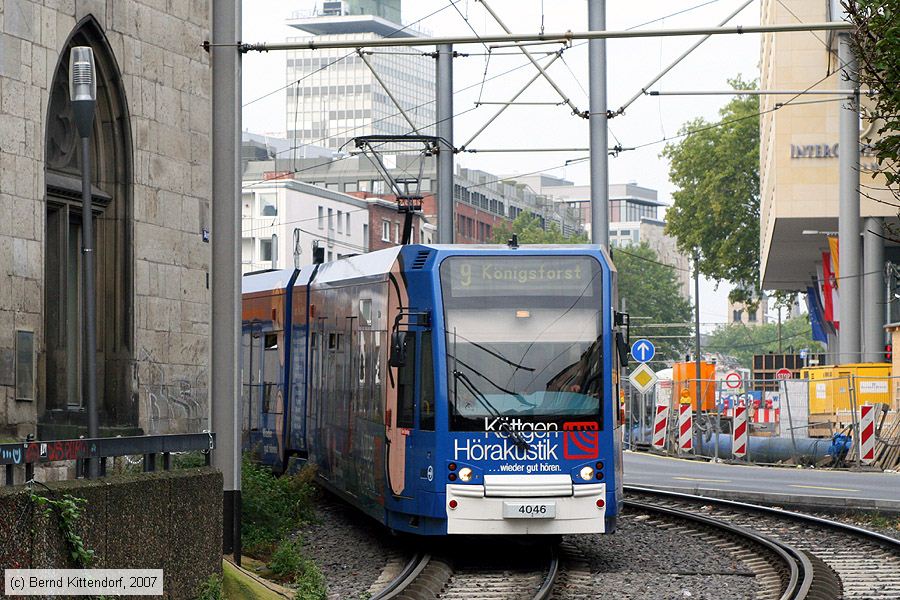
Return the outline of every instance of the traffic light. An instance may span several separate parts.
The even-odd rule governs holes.
[[[885,347],[885,360],[888,361],[892,361],[892,344],[886,344]]]

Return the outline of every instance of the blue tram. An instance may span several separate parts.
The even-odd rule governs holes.
[[[394,530],[429,535],[460,534],[563,534],[613,531],[622,498],[622,425],[620,415],[620,369],[626,357],[625,316],[615,312],[617,273],[605,251],[595,246],[474,246],[406,245],[293,270],[248,275],[243,278],[242,371],[244,446],[276,470],[284,469],[289,456],[296,455],[316,465],[318,476],[326,487]]]

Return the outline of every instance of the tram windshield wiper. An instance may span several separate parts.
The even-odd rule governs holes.
[[[538,404],[527,402],[522,394],[502,387],[478,370],[463,361],[457,357],[452,356],[458,364],[462,366],[476,375],[501,392],[509,395],[515,398],[523,405],[533,409]]]
[[[480,392],[471,380],[465,373],[455,370],[453,374],[455,381],[461,382],[464,386],[495,419],[503,416],[481,391]],[[531,447],[520,431],[512,430],[506,430],[516,446],[527,451]]]

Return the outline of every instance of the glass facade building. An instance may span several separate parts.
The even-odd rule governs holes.
[[[361,56],[351,49],[294,50],[287,53],[286,83],[296,82],[287,89],[286,126],[287,138],[299,144],[313,144],[337,150],[346,147],[355,136],[370,135],[399,135],[415,133],[392,100],[393,96],[422,134],[433,135],[435,118],[435,60],[412,48],[380,48]],[[321,9],[308,14],[295,13],[287,24],[307,34],[288,41],[300,41],[312,36],[318,41],[404,37],[421,34],[375,14],[348,14],[352,7],[347,3],[326,2]],[[324,5],[341,4],[326,11]],[[390,96],[378,79],[390,90]]]

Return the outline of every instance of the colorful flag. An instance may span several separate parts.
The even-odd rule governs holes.
[[[822,278],[825,320],[834,325],[835,329],[839,329],[839,309],[838,304],[839,300],[835,284],[834,276],[831,270],[832,266],[830,253],[822,252]]]
[[[834,286],[836,290],[839,286],[839,277],[840,279],[839,270],[839,241],[838,237],[828,237],[832,268],[832,271],[834,279]]]
[[[828,339],[825,326],[823,326],[823,319],[822,308],[819,302],[818,294],[814,286],[807,286],[806,300],[809,316],[812,332],[812,336],[813,340],[819,341],[827,344]]]

